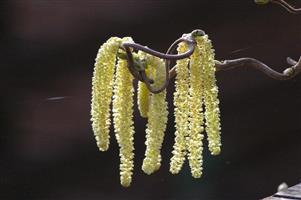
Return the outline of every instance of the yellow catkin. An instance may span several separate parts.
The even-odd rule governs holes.
[[[197,43],[201,51],[202,56],[201,61],[203,67],[204,75],[204,96],[205,110],[206,130],[208,141],[210,151],[212,155],[217,155],[221,152],[220,122],[220,115],[218,95],[218,88],[216,84],[215,71],[214,51],[212,47],[211,41],[209,40],[207,35],[197,38]]]
[[[148,116],[150,97],[150,92],[144,82],[139,81],[138,83],[137,100],[138,109],[140,113],[140,116],[144,118],[147,118]],[[141,51],[139,51],[138,54],[139,58],[143,60],[147,59],[147,55]],[[149,67],[148,66],[145,70],[147,76],[149,76],[152,69]]]
[[[150,104],[150,92],[144,82],[139,81],[138,83],[137,100],[138,109],[141,117],[146,118],[148,117],[148,113]],[[152,60],[154,57],[151,56],[142,51],[139,51],[138,54],[136,54],[139,58],[141,60]],[[145,64],[147,65],[146,67],[145,72],[148,77],[154,73],[155,71],[153,66],[149,66],[149,64]]]
[[[161,162],[161,149],[164,137],[164,135],[168,118],[168,107],[166,99],[166,89],[160,93],[156,94],[152,93],[150,97],[150,102],[148,114],[148,120],[146,132],[146,148],[145,157],[143,161],[142,170],[147,174],[151,174],[160,168]],[[148,56],[147,62],[150,69],[152,68],[156,70],[154,74],[150,73],[150,78],[154,80],[153,87],[158,88],[164,84],[166,75],[165,64],[163,60],[157,58],[152,56]]]
[[[147,118],[147,114],[149,109],[149,100],[150,96],[149,91],[147,87],[144,82],[139,81],[138,85],[137,98],[138,109],[140,113],[141,117],[146,118]]]
[[[133,77],[130,73],[127,66],[127,61],[123,59],[119,59],[117,65],[116,71],[114,88],[113,105],[113,116],[114,128],[117,141],[120,148],[120,180],[122,186],[127,187],[131,185],[134,163],[133,164],[134,155],[134,144],[133,109],[133,96],[134,92],[133,83]]]
[[[174,115],[175,113],[175,126],[176,130],[175,135],[175,142],[172,153],[173,155],[170,162],[170,172],[177,175],[182,167],[185,160],[186,151],[187,147],[186,140],[188,135],[189,129],[189,72],[188,67],[189,59],[182,59],[177,61],[176,66],[176,70],[177,74],[175,82],[174,104],[175,108]],[[178,53],[182,53],[187,51],[187,45],[184,43],[180,43],[178,47]]]
[[[191,169],[191,173],[194,178],[200,178],[202,174],[202,166],[203,160],[202,155],[203,147],[202,143],[204,127],[203,128],[204,122],[204,115],[202,107],[203,107],[203,100],[202,102],[204,92],[203,91],[203,72],[201,62],[201,50],[197,45],[194,52],[190,58],[190,86],[189,91],[191,99],[190,100],[190,127],[188,145],[188,152],[189,150],[188,156],[189,164]]]
[[[109,144],[109,128],[111,123],[110,118],[110,107],[113,89],[113,84],[115,68],[116,56],[119,46],[121,42],[121,38],[113,37],[101,46],[98,52],[96,59],[92,81],[92,92],[91,115],[92,127],[96,140],[99,150],[104,151],[108,150]]]

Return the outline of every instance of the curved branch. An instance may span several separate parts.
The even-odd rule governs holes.
[[[287,59],[287,63],[291,65],[293,65],[292,66],[286,69],[281,73],[278,72],[274,70],[262,62],[256,59],[252,58],[242,58],[231,60],[220,61],[216,61],[216,71],[223,71],[233,69],[239,67],[251,67],[256,69],[262,72],[268,76],[274,79],[279,80],[286,80],[291,79],[297,75],[301,72],[301,56],[298,62],[289,57]],[[174,67],[170,71],[170,77],[172,78],[176,76],[176,72]]]
[[[128,43],[122,44],[126,52],[130,71],[133,75],[136,78],[140,81],[144,82],[149,90],[153,93],[159,93],[165,89],[168,85],[170,80],[176,76],[176,69],[175,65],[171,70],[170,67],[170,60],[175,59],[180,59],[186,58],[190,56],[193,52],[196,44],[194,40],[186,37],[182,37],[175,41],[169,48],[165,54],[158,52],[138,44],[134,43]],[[287,63],[293,66],[286,69],[281,73],[274,70],[264,63],[256,59],[252,58],[242,58],[231,60],[220,61],[216,61],[216,71],[228,70],[233,69],[239,67],[251,67],[256,69],[262,72],[268,76],[274,79],[279,80],[286,80],[290,79],[294,77],[301,72],[301,56],[297,62],[288,56]],[[153,84],[153,80],[149,79],[146,74],[144,69],[138,72],[134,66],[133,55],[132,55],[130,47],[136,50],[140,50],[155,56],[165,59],[166,63],[166,78],[164,84],[158,89],[153,88],[151,85]],[[171,54],[176,48],[176,46],[181,42],[187,42],[189,49],[187,52],[178,55],[178,58],[176,57],[177,55]]]
[[[171,47],[173,49],[178,43],[182,42],[186,42],[188,46],[188,51],[184,53],[180,54],[169,54],[171,53],[170,49],[168,50],[166,54],[162,53],[141,45],[136,43],[124,43],[121,45],[125,50],[127,55],[126,58],[128,62],[129,69],[133,76],[139,80],[145,83],[147,87],[151,92],[156,94],[161,92],[168,86],[170,78],[169,74],[170,68],[170,60],[176,60],[186,58],[193,54],[195,48],[196,42],[193,37],[192,35],[195,34],[195,31],[190,34],[185,35],[174,42]],[[149,79],[146,74],[144,69],[140,71],[137,71],[137,70],[134,66],[133,56],[130,48],[132,48],[135,50],[139,50],[145,52],[149,54],[166,60],[165,64],[166,72],[166,76],[164,84],[158,89],[153,88],[150,84],[153,84],[153,80]]]
[[[169,48],[165,54],[151,49],[147,47],[134,43],[123,43],[120,48],[124,49],[127,55],[125,56],[121,54],[119,55],[122,59],[126,58],[128,62],[128,67],[133,76],[140,81],[144,82],[149,90],[153,93],[159,93],[165,89],[166,89],[169,83],[170,79],[176,76],[176,65],[170,70],[170,61],[180,59],[187,58],[193,54],[196,44],[195,37],[199,35],[205,35],[204,31],[200,30],[195,30],[189,34],[185,34],[180,38],[175,41]],[[286,80],[290,79],[294,77],[301,72],[301,57],[296,61],[288,57],[286,62],[292,66],[288,68],[281,73],[274,70],[264,63],[256,59],[252,58],[242,58],[231,60],[219,61],[215,61],[216,71],[228,70],[236,68],[245,66],[254,68],[262,72],[268,76],[274,79],[279,80]],[[153,80],[148,78],[145,72],[145,67],[142,60],[134,60],[132,51],[136,51],[139,50],[160,58],[165,60],[166,77],[163,85],[158,89],[152,87]],[[188,46],[187,52],[180,54],[172,54],[172,53],[180,42],[185,42]]]
[[[122,46],[126,49],[132,48],[135,50],[139,50],[149,54],[163,59],[176,60],[186,58],[190,56],[193,53],[195,45],[195,41],[188,38],[180,38],[176,41],[178,45],[178,43],[183,41],[187,43],[189,46],[188,51],[182,54],[165,54],[154,50],[136,43],[123,43]]]
[[[271,3],[274,3],[279,5],[286,9],[287,11],[293,14],[301,14],[301,8],[295,8],[284,0],[270,0]]]
[[[290,79],[294,77],[301,72],[301,57],[300,57],[298,62],[290,58],[287,58],[287,62],[292,65],[292,66],[286,69],[281,73],[278,72],[272,69],[268,66],[262,62],[256,59],[252,58],[241,58],[233,60],[227,60],[220,62],[221,61],[216,61],[216,65],[215,66],[217,71],[227,70],[232,69],[239,67],[247,66],[252,67],[262,72],[272,78],[278,80],[286,80]]]

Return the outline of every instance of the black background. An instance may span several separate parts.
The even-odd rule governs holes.
[[[131,188],[121,188],[119,181],[119,168],[118,147],[112,131],[111,144],[108,152],[99,152],[96,146],[90,123],[90,114],[91,82],[94,60],[99,46],[111,36],[132,36],[136,42],[164,52],[173,41],[183,34],[198,28],[205,30],[209,35],[216,50],[216,58],[220,60],[244,57],[253,57],[263,61],[279,72],[289,66],[285,61],[286,55],[298,59],[301,47],[301,16],[290,14],[277,5],[270,4],[263,6],[256,5],[252,0],[149,1],[143,0],[135,1],[69,0],[1,0],[0,5],[1,30],[0,35],[0,177],[0,199],[49,199],[62,200],[127,199],[256,199],[265,197],[275,193],[280,183],[285,182],[291,186],[301,181],[301,107],[301,80],[300,76],[288,81],[276,81],[251,68],[242,68],[229,71],[218,72],[217,76],[220,92],[223,148],[220,156],[211,157],[206,147],[204,154],[204,173],[202,179],[192,179],[187,162],[179,175],[171,175],[168,170],[174,136],[174,124],[172,100],[173,84],[169,86],[169,123],[162,152],[163,161],[161,169],[151,177],[142,173],[141,166],[145,149],[145,120],[140,118],[135,104],[135,124],[136,128],[135,143],[135,171]],[[297,6],[301,6],[301,1],[290,1]]]

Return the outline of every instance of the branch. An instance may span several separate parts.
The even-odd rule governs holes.
[[[270,3],[274,3],[279,5],[286,9],[287,11],[293,14],[301,14],[301,8],[295,8],[284,0],[269,0],[272,2]]]
[[[170,64],[171,60],[177,60],[187,58],[193,54],[196,44],[195,37],[205,35],[204,31],[200,30],[195,30],[189,34],[185,34],[180,38],[175,41],[169,48],[165,54],[151,49],[136,43],[123,43],[120,48],[126,52],[122,53],[119,52],[117,56],[122,59],[127,59],[128,65],[129,70],[136,79],[145,83],[148,89],[153,93],[159,93],[165,89],[168,85],[170,80],[176,76],[176,65],[170,70]],[[239,67],[251,67],[256,69],[262,72],[268,76],[274,79],[279,80],[287,80],[293,78],[301,72],[301,57],[296,61],[288,57],[286,62],[292,66],[287,68],[281,73],[274,70],[264,63],[256,59],[252,58],[240,58],[232,60],[219,61],[215,61],[216,71],[228,70],[233,69]],[[145,62],[138,57],[133,56],[132,51],[136,51],[138,50],[143,51],[149,54],[160,58],[165,60],[166,77],[163,85],[158,89],[153,88],[152,85],[154,83],[152,79],[148,78],[145,72]],[[172,54],[172,53],[180,42],[185,42],[188,46],[187,52],[180,54]]]
[[[301,8],[295,8],[284,0],[255,0],[255,3],[260,4],[266,4],[270,2],[273,3],[277,4],[281,6],[287,10],[289,12],[293,14],[300,14],[301,12]]]
[[[262,62],[256,59],[252,58],[241,58],[233,60],[227,60],[220,62],[221,61],[216,61],[216,65],[215,66],[217,71],[219,71],[233,69],[238,67],[242,67],[247,66],[252,67],[262,72],[268,76],[274,79],[279,80],[286,80],[290,79],[294,77],[301,72],[301,57],[300,57],[298,62],[289,57],[288,56],[287,61],[292,66],[286,69],[281,73],[278,72],[272,69],[268,66]]]
[[[216,71],[223,71],[233,69],[239,67],[251,67],[256,69],[262,72],[268,76],[274,79],[279,80],[286,80],[290,79],[294,77],[301,72],[301,56],[298,62],[289,57],[287,59],[288,64],[292,65],[292,66],[286,69],[281,73],[278,72],[274,70],[262,62],[256,59],[252,58],[242,58],[231,60],[220,61],[216,61]],[[176,70],[174,66],[170,71],[170,78],[172,78],[176,76]]]
[[[145,83],[148,89],[153,93],[159,93],[163,91],[168,86],[170,78],[170,60],[177,60],[187,58],[193,54],[196,45],[195,36],[201,36],[205,35],[205,32],[197,29],[188,34],[184,34],[181,38],[177,39],[169,48],[165,54],[151,49],[142,45],[134,43],[122,43],[121,48],[125,50],[126,54],[126,58],[128,62],[128,66],[129,70],[135,78]],[[146,74],[144,66],[134,67],[144,62],[140,61],[135,63],[131,50],[131,49],[143,51],[149,54],[160,58],[165,60],[166,76],[164,84],[158,89],[153,88],[150,84],[153,84],[153,80],[149,79]],[[171,54],[180,42],[186,42],[188,46],[188,51],[184,53],[180,54]]]

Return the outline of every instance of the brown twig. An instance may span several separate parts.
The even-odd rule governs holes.
[[[121,47],[125,50],[129,69],[133,76],[140,81],[144,82],[149,90],[153,93],[159,93],[165,89],[168,85],[170,80],[176,76],[176,65],[170,70],[170,61],[175,60],[187,58],[193,53],[196,45],[195,36],[203,36],[205,33],[201,30],[196,30],[189,34],[185,34],[180,38],[175,41],[169,48],[165,54],[151,49],[142,45],[134,43],[123,43]],[[232,60],[216,61],[215,68],[216,66],[216,71],[228,70],[233,69],[239,67],[251,67],[256,69],[262,72],[268,76],[274,79],[279,80],[286,80],[290,79],[294,77],[301,72],[301,56],[297,62],[288,56],[287,63],[293,66],[286,69],[281,73],[274,70],[264,63],[256,59],[252,58],[240,58]],[[138,50],[143,51],[154,56],[161,58],[165,60],[166,78],[164,84],[158,89],[152,88],[153,81],[147,77],[144,66],[136,67],[135,64],[140,65],[136,63],[143,63],[143,61],[135,61],[132,52],[134,50]],[[180,42],[185,42],[188,46],[188,51],[184,53],[180,54],[172,54],[172,53]]]
[[[301,14],[301,8],[295,8],[284,0],[270,0],[271,3],[274,3],[279,5],[286,9],[288,12],[295,14]]]
[[[168,50],[166,54],[151,49],[142,45],[134,43],[123,43],[122,46],[125,50],[127,55],[126,58],[128,62],[129,69],[133,76],[139,80],[145,83],[148,89],[153,93],[159,93],[164,90],[168,86],[170,78],[169,72],[170,70],[170,60],[176,60],[180,59],[187,58],[194,52],[195,44],[196,46],[196,42],[194,39],[196,33],[203,35],[206,34],[202,31],[200,30],[196,30],[189,34],[183,35],[183,36],[175,41]],[[153,88],[151,84],[153,84],[153,80],[149,79],[145,73],[145,69],[142,69],[138,72],[134,65],[133,54],[132,56],[131,48],[135,50],[139,50],[160,58],[165,59],[166,63],[165,65],[166,71],[166,76],[164,84],[158,89]],[[180,54],[171,54],[171,53],[179,42],[183,42],[187,43],[188,47],[188,51],[184,53]]]
[[[278,72],[272,69],[268,66],[262,62],[256,59],[252,58],[241,58],[233,60],[227,60],[220,62],[221,61],[216,61],[216,65],[215,66],[217,71],[228,70],[233,69],[239,67],[251,67],[256,69],[262,72],[268,76],[274,79],[279,80],[286,80],[290,79],[294,77],[301,72],[301,56],[298,62],[294,60],[291,58],[287,58],[287,62],[292,65],[292,66],[286,69],[281,73]]]
[[[289,57],[287,59],[288,64],[292,65],[291,67],[287,68],[281,73],[278,72],[274,70],[268,66],[264,63],[256,59],[252,58],[242,58],[231,60],[220,61],[216,61],[215,68],[216,66],[216,71],[223,71],[232,69],[240,67],[251,67],[256,69],[262,72],[268,76],[274,79],[279,80],[286,80],[290,79],[294,77],[301,72],[301,56],[298,62]],[[172,78],[176,76],[176,72],[174,67],[170,72],[170,77]]]

